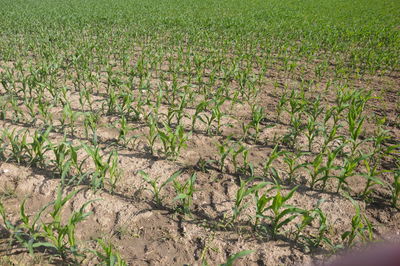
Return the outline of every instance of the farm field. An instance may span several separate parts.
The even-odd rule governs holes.
[[[42,0],[0,0],[0,265],[282,265],[328,263],[347,251],[378,241],[400,243],[400,2],[395,0],[305,0],[220,0],[114,0]]]

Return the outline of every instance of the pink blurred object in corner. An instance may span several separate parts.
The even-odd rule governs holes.
[[[338,259],[327,265],[332,266],[400,266],[400,243],[386,243],[384,244],[379,244],[373,245],[365,249],[360,251],[350,252],[344,256]]]

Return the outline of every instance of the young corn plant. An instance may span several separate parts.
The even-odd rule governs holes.
[[[0,200],[0,217],[2,217],[4,227],[8,234],[10,234],[11,239],[17,242],[23,247],[27,249],[32,257],[36,248],[43,247],[48,247],[48,243],[44,241],[40,241],[39,226],[36,226],[34,222],[32,226],[30,223],[29,218],[25,213],[24,207],[21,204],[20,211],[20,217],[22,224],[20,225],[14,225],[11,221],[7,219],[7,214],[3,204]],[[28,230],[25,230],[27,226]]]
[[[309,152],[312,152],[312,148],[313,146],[314,140],[319,134],[320,130],[319,125],[313,117],[309,117],[306,126],[306,136],[308,140],[308,148]]]
[[[235,261],[240,258],[248,255],[256,251],[253,250],[244,250],[230,256],[225,263],[224,263],[219,266],[233,266]]]
[[[348,109],[349,106],[356,92],[348,89],[349,88],[343,87],[339,88],[336,92],[335,106],[331,109],[335,114],[336,115],[333,115],[334,122],[336,125],[338,121],[343,118],[343,114],[342,114],[344,110]]]
[[[187,116],[185,113],[185,108],[186,108],[188,103],[186,97],[186,95],[183,95],[180,100],[178,105],[177,106],[173,105],[168,109],[167,119],[167,123],[171,128],[172,126],[172,121],[174,117],[175,119],[175,124],[179,125],[180,124],[183,117]]]
[[[30,118],[29,122],[28,123],[32,124],[30,125],[35,125],[35,124],[37,121],[38,113],[36,110],[36,99],[28,98],[25,99],[24,100],[24,104],[28,110],[27,111]]]
[[[241,126],[243,133],[242,139],[245,140],[248,138],[249,133],[251,126],[250,122],[249,124],[247,124],[244,122],[242,122]]]
[[[47,102],[42,100],[42,98],[39,98],[38,105],[38,113],[39,113],[41,118],[46,126],[49,127],[53,124],[53,114],[51,110],[53,107],[54,106]]]
[[[149,130],[148,134],[145,134],[145,137],[150,148],[151,155],[154,155],[154,147],[157,137],[158,139],[159,133],[157,126],[157,123],[155,119],[151,116],[148,120],[147,122],[149,129]]]
[[[217,143],[217,145],[219,156],[220,157],[218,161],[219,163],[220,171],[223,172],[225,168],[225,164],[226,160],[231,153],[232,153],[233,149],[230,145],[229,147],[229,140],[230,139],[226,140],[222,143]]]
[[[306,105],[305,102],[304,97],[302,93],[298,93],[293,89],[290,96],[288,100],[289,104],[289,106],[286,110],[290,116],[290,127],[291,125],[289,132],[284,136],[284,140],[288,143],[290,147],[294,148],[295,147],[297,138],[301,133],[304,127],[303,126],[302,118],[303,116],[303,112]]]
[[[7,214],[4,206],[1,200],[0,201],[0,215],[3,221],[3,225],[4,225],[6,230],[11,230],[13,227],[11,223],[7,218]]]
[[[40,247],[43,248],[52,248],[51,244],[44,239],[41,234],[41,226],[42,225],[38,224],[40,219],[42,215],[45,210],[51,203],[46,205],[39,210],[35,215],[31,221],[30,217],[25,213],[25,208],[26,198],[20,206],[20,216],[21,224],[16,226],[11,225],[8,221],[9,228],[12,228],[12,233],[14,238],[24,247],[28,250],[31,256],[33,256],[35,249]]]
[[[247,159],[248,155],[248,148],[242,144],[241,143],[238,145],[235,146],[237,147],[232,147],[232,160],[234,168],[234,170],[235,174],[238,170],[238,156],[241,155],[242,155],[243,159],[243,165],[242,169],[246,169],[248,167],[248,163],[249,164]]]
[[[104,188],[105,180],[105,179],[109,166],[104,160],[103,156],[100,154],[100,150],[99,146],[94,147],[86,145],[87,144],[82,144],[82,145],[84,149],[92,160],[94,164],[95,168],[90,177],[91,187],[96,190]]]
[[[368,242],[374,240],[373,231],[374,227],[373,225],[364,214],[362,214],[359,206],[349,195],[348,198],[352,203],[355,209],[356,213],[352,218],[351,223],[351,229],[345,232],[341,236],[341,238],[344,243],[344,247],[351,247],[355,245],[355,240],[358,239],[363,242]]]
[[[289,179],[286,181],[290,184],[291,184],[293,179],[295,176],[295,172],[307,166],[307,163],[297,163],[297,162],[301,156],[308,154],[307,153],[301,152],[294,152],[296,153],[290,152],[289,151],[284,153],[283,154],[284,156],[283,160],[286,165],[287,165],[288,169],[288,173]]]
[[[139,173],[142,177],[152,188],[152,190],[150,190],[153,194],[155,203],[160,206],[162,206],[162,202],[163,198],[161,195],[161,192],[165,186],[174,181],[181,173],[182,172],[178,171],[173,174],[165,181],[161,183],[159,183],[159,179],[158,178],[154,179],[151,179],[147,173],[143,171],[139,171]]]
[[[93,145],[97,145],[98,143],[97,128],[100,117],[99,114],[92,112],[90,112],[85,114],[84,124],[85,134],[87,139],[91,140],[91,142]],[[90,130],[91,132],[91,136],[93,137],[90,137]]]
[[[285,93],[283,93],[279,100],[276,108],[277,116],[277,121],[280,121],[280,118],[282,113],[285,109],[286,105],[289,100],[287,93],[286,91]]]
[[[389,184],[389,186],[391,193],[391,200],[392,206],[395,208],[399,208],[398,203],[400,196],[400,162],[398,163],[397,164],[397,170],[396,168],[393,172],[393,180],[391,184]]]
[[[209,103],[208,101],[201,101],[196,107],[195,113],[192,116],[191,126],[191,130],[192,132],[194,131],[197,119],[201,116],[199,115],[206,110]]]
[[[366,183],[364,189],[362,193],[362,197],[365,199],[374,191],[373,187],[376,185],[384,185],[384,183],[380,178],[379,176],[381,175],[382,171],[378,171],[378,165],[376,164],[371,166],[369,160],[363,160],[366,172],[360,174],[366,179]]]
[[[1,132],[0,139],[0,161],[5,161],[6,159],[6,150],[7,146],[6,141],[6,137],[4,133],[5,132]]]
[[[219,100],[215,100],[211,108],[211,113],[209,114],[203,113],[203,115],[199,116],[198,119],[205,124],[206,124],[207,130],[207,135],[211,135],[213,130],[213,123],[215,122],[217,123],[216,130],[217,134],[221,133],[220,132],[221,124],[221,120],[223,116],[225,116],[221,109],[222,104],[225,102],[225,99],[221,99]],[[209,106],[212,104],[206,104]]]
[[[6,118],[6,112],[8,103],[5,98],[6,97],[0,96],[0,120],[5,120]]]
[[[251,107],[252,112],[251,117],[250,127],[254,129],[255,132],[254,137],[254,138],[256,142],[258,141],[261,130],[261,122],[266,118],[264,108],[261,107],[255,104],[254,103]]]
[[[79,92],[79,102],[81,107],[81,111],[83,112],[85,111],[85,107],[88,106],[91,112],[93,111],[93,105],[92,96],[90,92],[91,91],[85,88],[82,88]]]
[[[167,114],[161,114],[166,116],[166,123],[169,127],[173,127],[173,122],[174,118],[176,115],[176,110],[177,110],[173,105],[169,105],[171,106],[168,106],[168,109]]]
[[[352,144],[351,153],[351,154],[355,154],[354,153],[358,147],[362,142],[358,142],[358,140],[361,134],[363,128],[362,128],[365,118],[365,117],[361,115],[360,111],[356,109],[355,105],[350,105],[350,108],[348,114],[348,121],[347,119],[350,136],[350,140]]]
[[[122,258],[120,254],[116,252],[114,247],[111,243],[107,243],[103,240],[98,238],[97,242],[100,246],[101,247],[101,251],[95,250],[97,251],[93,251],[93,252],[97,257],[100,261],[100,265],[109,266],[124,266],[128,265]]]
[[[245,203],[243,202],[246,197],[265,187],[267,185],[271,183],[269,182],[262,182],[254,185],[250,185],[250,181],[251,182],[255,179],[254,175],[253,177],[249,179],[246,181],[242,179],[240,181],[240,186],[236,193],[235,203],[234,204],[232,216],[229,222],[227,223],[232,224],[234,224],[239,216],[242,212],[242,211],[248,207],[249,203]]]
[[[107,91],[108,96],[107,98],[107,102],[104,102],[102,106],[102,110],[108,115],[111,115],[117,113],[118,101],[118,96],[115,90],[111,88],[108,88]]]
[[[159,136],[163,145],[165,155],[173,160],[176,160],[179,155],[182,148],[186,147],[186,143],[188,140],[188,135],[186,134],[184,129],[182,125],[178,125],[175,130],[174,130],[164,123],[164,128],[162,129],[159,128],[158,131]]]
[[[90,173],[91,182],[91,186],[94,190],[103,189],[105,185],[105,181],[107,176],[111,186],[111,193],[115,188],[116,184],[120,177],[121,173],[118,164],[118,155],[116,151],[110,153],[107,160],[100,154],[100,150],[99,146],[93,147],[83,144],[82,145],[89,156],[92,160],[95,167],[94,171]]]
[[[207,160],[201,157],[200,157],[196,164],[196,168],[198,168],[201,172],[206,173],[208,173],[208,168],[212,165],[210,164],[215,163],[215,160]]]
[[[338,129],[342,127],[341,125],[334,124],[330,129],[328,126],[324,126],[322,130],[322,134],[324,139],[322,146],[321,152],[324,153],[325,153],[328,148],[329,148],[331,143],[336,140],[340,141],[343,143],[345,143],[345,138],[342,136],[338,135]]]
[[[325,169],[323,167],[323,161],[324,155],[323,153],[319,153],[318,155],[314,157],[314,160],[310,163],[309,164],[310,167],[308,168],[307,169],[310,175],[311,181],[310,180],[310,185],[311,189],[314,189],[314,187],[319,180],[319,176],[324,173]]]
[[[120,143],[123,145],[128,145],[133,140],[137,139],[140,136],[136,135],[132,136],[129,137],[128,135],[129,131],[133,130],[135,128],[130,127],[128,124],[126,117],[125,118],[124,114],[118,122],[119,124],[118,129],[119,133],[117,139],[118,143]],[[133,146],[135,142],[136,141],[133,141]]]
[[[301,135],[303,130],[304,130],[304,126],[302,120],[302,114],[300,113],[297,115],[293,116],[293,117],[291,120],[291,127],[288,133],[283,137],[283,141],[287,143],[288,144],[290,148],[295,149],[298,142],[297,143],[297,138]]]
[[[363,114],[364,109],[367,102],[374,97],[371,97],[372,91],[365,93],[363,91],[359,92],[360,91],[354,91],[351,96],[347,118],[347,120],[350,136],[351,144],[352,142],[351,154],[355,154],[354,153],[358,147],[363,141],[359,142],[358,140],[362,132],[362,129],[365,118]]]
[[[16,161],[19,164],[24,163],[27,158],[29,149],[29,145],[27,142],[27,136],[28,132],[26,131],[23,132],[21,131],[16,132],[16,128],[11,131],[5,129],[4,134],[4,138],[8,141],[9,145],[5,146],[11,146],[11,151],[9,159]]]
[[[56,167],[57,171],[61,178],[62,182],[60,183],[65,184],[65,180],[69,179],[71,175],[72,162],[71,155],[72,157],[71,151],[69,148],[69,144],[65,139],[59,144],[53,144],[51,145],[51,149],[54,155],[54,160],[52,160],[52,163],[54,163]]]
[[[213,114],[210,116],[215,117],[216,125],[216,133],[219,134],[221,133],[221,122],[223,117],[227,115],[221,110],[221,107],[223,103],[224,103],[226,99],[224,98],[216,102],[212,108],[211,113]],[[210,125],[209,123],[208,128],[210,128],[211,124]]]
[[[75,231],[77,224],[86,219],[92,212],[85,212],[85,208],[95,200],[88,201],[81,206],[78,211],[73,211],[66,223],[62,223],[62,211],[65,204],[77,194],[79,190],[74,191],[63,197],[63,190],[59,186],[56,199],[52,204],[47,206],[52,206],[52,209],[49,214],[51,218],[50,222],[42,223],[43,229],[42,237],[49,241],[50,245],[55,249],[60,257],[65,260],[71,253],[75,258],[82,256],[77,245],[76,240]]]
[[[269,176],[272,164],[277,158],[283,154],[284,154],[284,151],[281,151],[278,144],[277,144],[271,152],[264,164],[263,167],[264,176],[267,177]]]
[[[346,179],[356,174],[356,170],[360,163],[362,161],[368,158],[369,155],[367,155],[359,154],[358,156],[348,157],[350,158],[345,158],[344,161],[343,166],[342,164],[340,173],[336,176],[334,176],[338,181],[337,189],[336,192],[337,192],[337,194],[344,184],[348,186]]]
[[[180,205],[178,209],[179,210],[185,214],[189,214],[191,213],[190,209],[192,204],[193,199],[193,195],[195,191],[195,187],[196,173],[193,173],[190,178],[187,179],[186,182],[182,183],[174,179],[173,181],[173,185],[177,195],[174,199],[180,201]]]
[[[118,152],[115,150],[110,153],[107,163],[109,167],[108,168],[108,179],[110,187],[110,191],[112,195],[113,194],[116,188],[116,186],[118,182],[122,176],[123,173],[121,168],[119,167],[119,163]]]
[[[44,166],[46,162],[46,155],[45,157],[46,152],[47,152],[51,150],[51,145],[48,139],[50,131],[51,131],[52,127],[48,127],[47,129],[41,132],[36,130],[34,133],[32,142],[28,144],[28,148],[27,150],[29,158],[29,164],[35,167],[42,166]]]
[[[249,153],[249,149],[245,149],[242,153],[243,160],[243,164],[240,168],[241,172],[244,172],[251,168],[251,163],[249,161],[248,157]]]
[[[64,105],[62,116],[60,121],[61,125],[63,128],[67,126],[69,126],[71,135],[74,136],[75,132],[75,125],[78,119],[82,114],[81,112],[77,112],[73,110],[69,102],[66,102]]]
[[[335,246],[327,235],[329,228],[326,215],[322,211],[319,207],[319,204],[323,201],[319,201],[316,207],[310,210],[305,210],[302,214],[302,219],[300,223],[296,225],[297,229],[295,235],[295,241],[297,242],[301,240],[305,240],[305,244],[308,248],[313,249],[320,247],[324,244],[331,248],[336,249]],[[316,220],[318,224],[318,228],[316,232],[304,233],[305,227],[312,227]]]
[[[281,192],[281,188],[278,184],[273,190],[276,190],[276,194],[272,196],[268,196],[264,194],[260,197],[256,196],[256,216],[259,220],[266,219],[270,221],[270,230],[271,234],[275,237],[280,231],[283,227],[289,223],[298,216],[304,213],[304,210],[288,204],[286,202],[293,197],[294,194],[298,187],[297,186],[288,192],[284,197]],[[272,214],[266,214],[267,211],[272,211]]]
[[[73,183],[78,184],[78,185],[87,180],[91,173],[85,170],[84,166],[86,162],[89,157],[84,158],[86,159],[80,160],[78,158],[78,151],[83,147],[81,146],[73,146],[71,143],[67,142],[67,148],[69,155],[70,161],[72,166],[71,169],[71,174],[72,172],[71,178],[68,183],[73,185]]]
[[[329,148],[325,157],[326,158],[326,162],[322,169],[323,173],[321,177],[316,180],[316,183],[322,181],[322,190],[324,191],[326,187],[327,181],[334,176],[332,176],[332,171],[334,170],[338,170],[341,168],[340,167],[334,164],[337,157],[342,151],[345,144],[342,144],[342,145],[336,148],[332,151]]]
[[[19,101],[18,101],[17,97],[13,96],[11,98],[10,96],[11,109],[13,112],[12,120],[14,123],[18,123],[22,121],[24,117],[24,113],[20,107],[19,105]]]
[[[312,121],[317,121],[320,115],[323,113],[324,109],[325,108],[321,107],[321,98],[319,94],[316,98],[311,100],[309,105],[305,108],[305,110],[307,114]]]

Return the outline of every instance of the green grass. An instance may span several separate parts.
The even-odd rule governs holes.
[[[145,45],[148,50],[158,49],[162,47],[171,49],[192,48],[217,54],[228,51],[251,58],[256,50],[265,54],[267,50],[278,62],[281,55],[289,55],[285,60],[328,60],[341,67],[352,70],[365,69],[370,71],[399,69],[399,31],[400,19],[398,15],[400,4],[396,0],[320,1],[313,0],[303,1],[196,1],[192,0],[186,1],[144,1],[84,1],[74,0],[69,2],[59,1],[1,1],[2,7],[0,25],[2,35],[0,48],[3,59],[15,60],[18,55],[37,55],[56,52],[78,54],[85,54],[83,60],[91,58],[87,53],[94,47],[109,50],[110,54],[124,48],[128,48],[127,52],[139,46]],[[95,54],[102,52],[91,50]]]

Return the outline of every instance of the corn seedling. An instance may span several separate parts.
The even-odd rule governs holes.
[[[221,110],[221,105],[225,102],[225,98],[221,100],[216,100],[213,102],[213,106],[211,108],[211,113],[209,114],[204,113],[203,115],[198,117],[199,120],[206,124],[207,130],[207,134],[211,136],[212,130],[212,125],[215,121],[217,123],[216,130],[217,133],[220,133],[221,121],[221,120],[224,115],[224,114]],[[210,105],[209,103],[208,106]]]
[[[229,155],[232,153],[233,149],[230,145],[229,147],[229,139],[221,143],[217,143],[217,145],[219,156],[219,161],[218,159],[219,165],[219,169],[222,173],[224,170],[225,166],[225,162]]]
[[[69,102],[67,102],[64,106],[61,120],[60,120],[62,127],[64,127],[68,125],[70,129],[70,134],[73,135],[75,134],[75,126],[77,119],[81,116],[81,112],[77,112],[73,110]]]
[[[111,190],[110,188],[111,193],[114,193],[117,183],[120,179],[123,173],[122,172],[121,168],[119,167],[119,163],[118,152],[115,150],[110,153],[107,163],[109,167],[108,170],[108,178],[110,186]]]
[[[392,205],[394,208],[398,208],[398,202],[400,195],[400,164],[397,164],[397,169],[394,170],[393,175],[393,181],[389,186],[391,193],[391,201]]]
[[[324,143],[323,141],[321,152],[324,153],[325,153],[331,143],[336,140],[341,141],[344,143],[344,137],[338,135],[338,129],[342,127],[341,125],[333,125],[332,128],[326,127],[323,128],[323,133]]]
[[[110,181],[111,187],[111,191],[113,191],[119,178],[121,173],[118,167],[118,156],[116,150],[110,153],[107,160],[100,154],[100,149],[98,146],[94,147],[89,146],[84,144],[81,144],[91,159],[95,167],[93,172],[90,173],[91,183],[92,188],[96,190],[104,188],[106,176]]]
[[[45,240],[42,236],[40,231],[41,227],[38,223],[44,211],[50,204],[48,204],[43,207],[37,212],[32,221],[30,219],[25,212],[25,204],[26,200],[24,200],[20,206],[20,216],[21,224],[16,226],[12,225],[8,220],[7,222],[4,215],[3,220],[5,221],[7,228],[12,232],[12,237],[16,239],[21,245],[27,249],[32,257],[36,248],[52,248],[52,245]]]
[[[260,197],[256,196],[256,200],[257,212],[255,216],[259,218],[258,222],[262,219],[266,219],[270,221],[271,235],[275,236],[279,233],[280,229],[289,223],[299,215],[300,215],[305,211],[301,209],[286,203],[291,198],[298,187],[295,187],[284,196],[281,193],[281,188],[278,184],[274,189],[277,193],[273,196],[268,196],[264,194]],[[272,211],[271,215],[266,214],[267,211]]]
[[[263,108],[254,104],[254,105],[251,106],[252,113],[251,115],[251,119],[252,119],[249,125],[254,129],[255,133],[254,138],[257,143],[260,134],[261,128],[261,123],[266,117],[265,118],[265,113]]]
[[[289,100],[288,96],[287,98],[287,93],[285,93],[287,92],[283,93],[279,100],[276,108],[277,116],[277,121],[280,121],[280,118],[281,114],[284,110],[286,105]]]
[[[157,205],[161,206],[162,204],[163,197],[161,196],[161,192],[164,187],[168,184],[174,181],[181,173],[180,171],[175,172],[174,174],[165,181],[160,184],[158,180],[159,179],[150,179],[149,175],[145,172],[143,171],[139,171],[139,173],[146,182],[151,185],[152,189],[151,192],[153,193],[154,199]]]
[[[77,194],[79,190],[74,191],[68,194],[64,197],[62,196],[63,192],[60,186],[57,193],[56,199],[50,206],[52,206],[52,209],[49,214],[51,218],[50,222],[44,223],[42,224],[43,230],[42,236],[50,242],[52,246],[57,252],[61,258],[66,259],[70,253],[75,257],[81,256],[76,241],[75,231],[77,224],[84,220],[88,216],[92,213],[90,212],[85,212],[85,208],[94,201],[88,201],[81,206],[78,211],[73,211],[68,220],[64,225],[62,219],[62,210],[66,203]]]
[[[232,217],[230,221],[231,224],[235,222],[244,209],[246,209],[249,204],[250,203],[244,203],[243,200],[248,196],[263,188],[264,187],[270,183],[266,182],[262,182],[258,184],[256,184],[252,186],[249,184],[254,178],[254,177],[246,181],[241,179],[240,182],[240,186],[236,193],[236,196],[234,205],[233,210]]]
[[[180,203],[180,209],[183,213],[188,214],[190,214],[190,208],[192,204],[193,199],[193,195],[195,191],[195,185],[196,175],[197,174],[193,173],[190,178],[189,177],[185,183],[181,183],[173,179],[173,185],[177,195],[174,200],[178,200]]]
[[[284,151],[280,151],[279,145],[275,145],[274,149],[273,149],[265,162],[263,166],[264,176],[268,177],[272,163],[280,156],[284,153]]]
[[[94,253],[100,261],[100,265],[109,266],[125,266],[128,264],[122,259],[121,255],[116,252],[114,247],[111,243],[107,243],[103,240],[98,238],[97,242],[100,246],[101,247],[101,251],[93,251]]]
[[[355,244],[355,240],[358,239],[363,242],[372,241],[373,239],[373,225],[364,214],[362,214],[359,206],[352,198],[348,196],[348,198],[352,203],[355,209],[356,213],[352,218],[351,223],[351,229],[345,232],[341,235],[342,241],[343,239],[345,247],[351,247]]]
[[[97,129],[98,122],[100,118],[98,114],[97,113],[89,112],[90,113],[86,113],[84,121],[84,126],[86,138],[91,140],[91,141],[93,145],[97,145],[98,144]],[[91,131],[91,135],[92,137],[90,139],[90,135],[89,131]]]
[[[295,176],[295,172],[307,166],[307,163],[297,163],[297,162],[301,156],[305,155],[307,153],[299,152],[294,153],[290,152],[285,152],[284,154],[283,152],[284,158],[283,160],[286,165],[287,165],[288,169],[288,173],[289,179],[286,181],[290,184]]]
[[[35,131],[34,134],[32,142],[28,145],[29,162],[32,166],[44,166],[45,164],[46,156],[45,158],[45,153],[51,150],[51,145],[50,145],[48,140],[49,134],[52,128],[50,127],[45,130],[46,131],[41,132]]]
[[[72,161],[71,156],[72,156],[71,151],[68,146],[69,144],[64,140],[62,143],[58,144],[53,144],[51,148],[54,154],[55,160],[54,158],[53,162],[56,166],[57,171],[61,178],[63,185],[65,182],[65,180],[69,178],[71,174]]]
[[[247,168],[248,164],[247,155],[248,157],[248,149],[242,144],[232,148],[232,160],[234,168],[234,172],[236,173],[238,169],[238,156],[241,155],[242,155],[243,159],[243,168]]]
[[[5,120],[6,118],[6,113],[7,107],[6,109],[7,103],[7,102],[4,97],[0,96],[0,120]]]
[[[252,250],[243,250],[245,251],[241,251],[229,257],[226,262],[220,265],[221,266],[233,266],[235,261],[240,258],[250,254],[256,251]]]
[[[354,175],[355,175],[356,172],[355,172],[361,161],[365,160],[370,155],[366,155],[360,154],[360,155],[352,157],[346,158],[345,157],[344,162],[341,168],[339,175],[335,176],[334,177],[338,180],[337,191],[338,193],[343,184],[347,184],[347,183],[346,179]]]
[[[151,116],[148,120],[148,124],[149,130],[148,134],[145,134],[145,137],[150,148],[150,151],[153,156],[154,154],[154,148],[155,142],[159,134],[156,123],[155,119]]]
[[[129,137],[128,135],[129,131],[133,130],[135,128],[130,127],[127,122],[127,120],[125,116],[121,116],[123,117],[117,122],[119,122],[119,126],[118,129],[119,133],[117,139],[118,142],[124,144],[122,145],[127,145],[133,140],[138,138],[138,136],[136,135]],[[134,141],[133,143],[135,143]]]
[[[318,123],[314,119],[313,117],[309,117],[307,122],[306,127],[307,131],[306,132],[306,136],[308,140],[308,149],[311,153],[312,152],[312,148],[314,141],[315,137],[317,137],[319,133],[320,129],[319,131]]]
[[[323,167],[323,154],[321,153],[319,153],[309,165],[311,167],[307,168],[307,169],[310,175],[311,180],[310,185],[312,189],[313,189],[316,183],[319,179],[318,177],[323,173],[324,173],[325,169]]]
[[[374,190],[373,191],[373,186],[378,185],[384,185],[383,181],[379,178],[381,172],[377,170],[378,165],[370,165],[369,160],[363,160],[366,172],[361,174],[366,180],[366,184],[362,193],[362,197],[367,198],[369,194],[371,194]]]
[[[175,130],[171,128],[166,124],[165,123],[163,129],[158,128],[158,133],[164,148],[164,154],[168,157],[174,160],[179,156],[180,152],[183,147],[186,147],[186,143],[188,140],[188,135],[186,134],[184,129],[182,125],[178,125]]]
[[[206,109],[209,104],[209,102],[205,101],[201,101],[196,107],[195,113],[192,116],[191,128],[192,132],[193,132],[195,128],[196,122],[201,113],[206,110]]]
[[[21,132],[23,131],[16,132],[15,128],[11,132],[6,129],[4,132],[5,137],[11,147],[11,155],[10,153],[11,160],[15,160],[18,164],[20,164],[26,160],[29,147],[27,141],[27,131]]]
[[[316,182],[322,181],[322,190],[325,190],[328,179],[334,177],[331,175],[332,171],[332,170],[336,170],[340,169],[340,167],[335,165],[334,166],[335,160],[340,152],[342,152],[344,145],[342,145],[332,150],[334,151],[328,150],[328,152],[326,158],[326,162],[322,169],[323,173],[321,177],[316,180]]]

